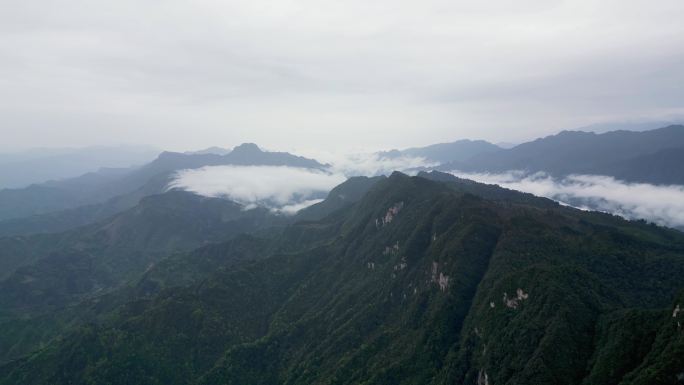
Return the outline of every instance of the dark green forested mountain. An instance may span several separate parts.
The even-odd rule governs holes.
[[[0,333],[0,362],[30,350],[50,339],[67,325],[83,318],[82,309],[69,309],[83,302],[92,300],[119,288],[130,280],[135,280],[147,269],[172,253],[186,251],[242,233],[249,233],[282,226],[298,219],[319,219],[360,199],[378,178],[356,177],[338,186],[328,200],[306,210],[296,217],[278,215],[262,208],[247,210],[242,206],[224,199],[202,197],[186,192],[175,190],[162,194],[145,197],[133,208],[96,223],[65,232],[0,238],[0,330],[5,330],[6,334]]]
[[[68,309],[83,320],[62,325],[60,337],[39,345],[35,351],[0,365],[0,384],[549,384],[675,384],[684,382],[684,235],[676,231],[593,212],[575,210],[529,195],[433,173],[412,178],[395,172],[390,178],[359,184],[370,188],[363,198],[320,219],[303,220],[283,228],[244,235],[158,260],[119,288],[101,296],[92,296]],[[22,319],[13,319],[11,326],[20,330]]]
[[[385,176],[378,176],[376,177],[353,177],[331,190],[324,201],[306,208],[297,213],[297,219],[300,220],[320,219],[335,211],[343,208],[359,200],[379,181],[385,179]]]
[[[101,222],[60,233],[0,238],[0,272],[0,328],[21,328],[16,319],[39,320],[45,323],[43,332],[58,332],[58,327],[48,315],[56,314],[83,301],[108,293],[140,275],[144,271],[171,253],[191,250],[206,244],[227,239],[233,235],[285,223],[290,219],[274,215],[265,209],[244,211],[242,206],[227,200],[201,197],[183,191],[172,191],[167,193],[144,198],[137,206]],[[25,351],[35,343],[44,343],[46,335],[28,336],[16,332],[5,336],[4,344],[0,342],[0,360]],[[27,323],[24,332],[28,332],[34,325]]]

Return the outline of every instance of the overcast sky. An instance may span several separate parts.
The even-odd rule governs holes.
[[[247,141],[280,150],[403,147],[466,138],[481,138],[493,141],[521,141],[565,129],[603,122],[676,119],[684,115],[684,3],[680,0],[533,0],[448,1],[358,0],[240,0],[224,1],[122,0],[103,2],[91,0],[3,0],[0,15],[0,151],[41,146],[78,146],[98,144],[150,144],[175,151],[214,145],[228,147]]]

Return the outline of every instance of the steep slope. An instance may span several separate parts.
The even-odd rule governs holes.
[[[16,329],[26,332],[33,327],[29,320],[42,320],[46,334],[37,336],[35,341],[11,340],[14,335],[0,333],[0,341],[6,338],[11,339],[0,345],[0,361],[50,339],[61,327],[50,315],[60,316],[60,312],[84,300],[108,293],[130,280],[139,278],[144,271],[171,253],[190,250],[209,243],[224,240],[240,233],[254,231],[287,223],[290,218],[275,215],[264,209],[244,210],[242,206],[228,200],[201,197],[183,191],[172,191],[164,194],[146,197],[135,207],[101,222],[62,233],[22,237],[0,238],[0,245],[4,246],[0,256],[0,263],[3,273],[0,277],[0,328],[10,332]],[[17,325],[17,319],[26,320],[25,326]],[[5,329],[14,324],[13,329]]]
[[[353,177],[331,190],[323,201],[308,207],[298,212],[296,216],[297,220],[319,220],[336,211],[347,207],[363,198],[368,191],[377,183],[385,178],[383,175],[376,177]]]
[[[6,322],[0,322],[0,344],[0,360],[28,351],[38,344],[43,343],[72,324],[84,321],[83,310],[64,309],[65,305],[73,305],[84,298],[97,297],[119,286],[129,279],[136,279],[168,253],[192,249],[206,243],[227,239],[237,234],[255,232],[275,234],[281,225],[305,218],[275,215],[264,209],[243,210],[241,206],[222,199],[206,198],[180,191],[172,191],[164,194],[146,197],[135,208],[94,225],[62,233],[0,238],[0,272],[0,285],[3,289],[0,300],[4,307],[0,312],[0,318],[6,318]],[[318,219],[354,203],[380,178],[353,178],[334,189],[335,193],[313,210],[306,213],[306,220]],[[182,253],[169,259],[176,262],[179,276],[196,276],[195,269],[204,268],[204,273],[214,271],[216,267],[209,262],[203,264],[198,261],[212,253],[213,248],[200,249],[192,261],[181,262]],[[299,244],[327,227],[317,224],[297,226],[304,235],[295,235],[291,228],[288,236]],[[268,243],[260,240],[259,245],[248,243],[252,251]],[[150,289],[149,278],[157,275],[148,273],[145,288]],[[230,247],[238,255],[238,242]],[[33,332],[37,327],[44,331],[38,333]],[[24,319],[18,323],[17,317]]]
[[[28,357],[0,367],[0,384],[124,383],[135,384],[510,384],[676,384],[683,366],[681,316],[684,263],[684,237],[681,233],[603,214],[581,211],[516,196],[489,191],[495,186],[481,188],[496,199],[483,198],[462,190],[475,188],[396,174],[375,184],[360,202],[319,222],[304,222],[290,227],[268,245],[249,239],[233,244],[211,246],[211,251],[170,259],[153,267],[139,284],[140,291],[104,323],[88,325]],[[178,274],[194,260],[201,261],[191,275]],[[231,255],[251,255],[246,262],[234,261]]]
[[[241,205],[223,199],[207,198],[181,191],[171,191],[167,193],[146,197],[135,207],[102,222],[59,234],[50,234],[11,239],[23,240],[27,247],[16,247],[13,255],[27,255],[15,267],[5,260],[5,271],[10,273],[6,279],[0,282],[0,302],[5,310],[19,306],[23,308],[64,305],[83,295],[121,283],[130,274],[143,271],[152,263],[174,251],[189,250],[210,242],[226,239],[235,234],[287,222],[287,218],[274,215],[263,209],[245,211]],[[41,254],[37,253],[34,249],[36,244],[44,246]]]
[[[684,148],[684,126],[674,125],[645,132],[617,131],[600,134],[578,131],[564,131],[558,134],[521,144],[511,149],[476,156],[464,161],[441,165],[440,170],[451,170],[499,172],[509,170],[524,170],[532,172],[543,171],[556,176],[562,176],[574,173],[579,174],[596,174],[618,176],[623,180],[656,183],[679,184],[684,183],[684,172],[676,161],[679,157],[679,149]],[[642,163],[645,169],[637,167],[633,172],[629,167]],[[662,171],[652,174],[648,173],[656,167],[661,167]]]

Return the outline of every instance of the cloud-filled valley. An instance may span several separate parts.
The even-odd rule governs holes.
[[[530,174],[520,171],[511,171],[503,173],[468,173],[457,171],[450,172],[459,177],[473,180],[484,183],[492,184],[549,198],[578,208],[602,211],[622,216],[629,219],[642,219],[662,225],[680,228],[684,227],[684,186],[674,185],[666,186],[643,183],[628,183],[608,176],[594,175],[572,175],[562,178],[554,178],[545,173],[538,173]]]
[[[261,206],[283,214],[293,214],[304,208],[321,201],[331,189],[352,176],[371,176],[389,174],[395,170],[411,174],[416,170],[434,165],[420,157],[399,157],[391,159],[381,157],[376,153],[362,153],[345,155],[326,153],[323,159],[331,165],[326,171],[303,168],[283,166],[240,166],[236,165],[208,166],[197,169],[190,169],[178,171],[168,187],[181,189],[205,196],[226,198],[242,204],[247,209]]]
[[[280,166],[240,166],[224,165],[178,171],[174,180],[170,183],[169,188],[177,188],[193,192],[200,195],[212,197],[223,197],[240,203],[247,209],[259,206],[267,207],[275,211],[286,213],[292,213],[307,206],[315,203],[325,196],[332,188],[341,183],[346,179],[344,175],[303,168]]]
[[[212,166],[178,172],[169,187],[190,191],[200,195],[230,199],[244,205],[246,209],[262,206],[283,214],[293,214],[304,208],[321,201],[331,189],[352,176],[371,176],[390,173],[395,170],[412,174],[418,168],[428,168],[433,165],[424,159],[405,157],[393,159],[380,158],[375,154],[356,154],[347,156],[338,156],[325,159],[331,164],[327,171],[281,166]],[[501,173],[468,173],[455,170],[450,173],[459,177],[530,193],[539,196],[546,197],[577,208],[602,211],[622,216],[629,219],[642,219],[662,225],[680,228],[684,227],[684,186],[674,185],[667,186],[644,183],[628,183],[608,176],[594,175],[572,175],[562,178],[555,178],[543,172],[531,173],[512,171]]]

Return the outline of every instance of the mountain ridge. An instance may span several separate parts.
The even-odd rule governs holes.
[[[513,170],[521,170],[529,172],[544,172],[559,177],[571,174],[590,174],[614,176],[629,182],[641,182],[663,184],[684,184],[684,171],[679,167],[663,159],[671,159],[675,161],[679,158],[676,153],[668,158],[657,155],[660,151],[675,152],[684,147],[684,125],[672,125],[662,128],[643,132],[625,131],[613,131],[599,134],[591,132],[577,131],[565,131],[524,143],[510,149],[506,149],[488,154],[481,154],[464,161],[443,164],[437,168],[443,170],[458,170],[470,172],[501,172]],[[629,167],[637,164],[646,169],[659,171],[652,173],[642,171],[631,173]]]
[[[328,166],[311,159],[282,152],[264,152],[252,143],[236,147],[237,152],[233,155],[199,154],[187,154],[172,152],[163,152],[153,161],[141,167],[122,173],[107,171],[107,176],[97,173],[92,173],[67,180],[36,185],[24,189],[0,190],[0,234],[17,234],[17,229],[22,228],[21,233],[64,230],[103,219],[112,214],[134,206],[140,198],[151,194],[162,193],[171,180],[173,173],[180,170],[220,165],[278,165],[318,169],[322,169]]]
[[[683,298],[680,276],[684,273],[684,237],[679,232],[603,214],[563,207],[516,192],[431,173],[433,180],[396,173],[374,184],[359,202],[320,221],[299,222],[261,242],[243,238],[239,242],[210,247],[201,253],[181,256],[152,268],[153,282],[166,282],[161,286],[140,280],[141,291],[111,315],[108,321],[75,328],[69,335],[30,356],[0,367],[0,383],[134,383],[354,384],[430,384],[469,383],[520,384],[553,383],[579,385],[585,382],[626,385],[653,383],[676,383],[684,341],[672,311]],[[175,283],[170,273],[201,259],[224,262],[198,263],[197,277]],[[625,338],[613,334],[614,325],[629,322],[654,331],[637,335],[640,329],[628,326]],[[648,347],[625,357],[612,354],[633,345],[631,338],[638,338]],[[230,259],[252,251],[256,254],[241,262]],[[313,231],[319,234],[307,241],[299,235]],[[489,199],[475,194],[482,190]]]

